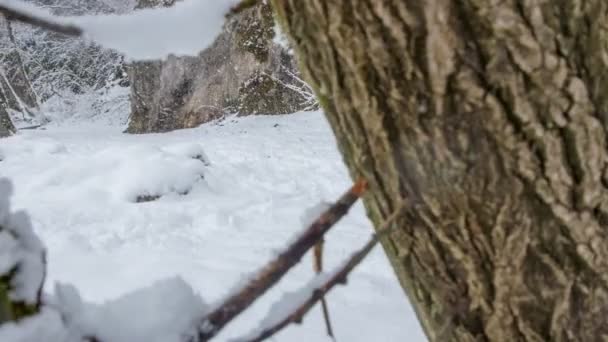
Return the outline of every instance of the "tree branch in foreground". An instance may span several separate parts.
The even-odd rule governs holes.
[[[313,308],[315,304],[323,299],[327,293],[333,289],[337,285],[346,283],[348,275],[368,256],[371,251],[377,244],[381,238],[391,232],[393,228],[391,225],[402,211],[404,205],[400,205],[396,211],[385,221],[379,229],[366,244],[365,246],[351,256],[346,263],[325,282],[319,287],[312,291],[311,296],[300,305],[289,315],[275,324],[265,328],[253,338],[250,337],[234,340],[242,342],[258,342],[270,338],[290,324],[295,323],[299,324],[307,313]]]
[[[6,19],[20,22],[48,30],[54,32],[70,36],[82,36],[83,30],[79,27],[69,24],[65,24],[35,15],[19,9],[0,3],[0,13],[3,14]]]
[[[322,238],[314,247],[313,269],[317,275],[321,274],[323,271],[323,257],[324,241]],[[324,296],[321,300],[322,311],[326,327],[326,330],[329,337],[334,338],[333,329],[329,312],[328,304]]]
[[[367,181],[359,180],[334,204],[325,212],[283,252],[267,265],[242,289],[227,299],[223,303],[200,322],[198,337],[200,341],[207,341],[212,338],[228,323],[252,304],[257,299],[273,286],[294,266],[298,263],[307,251],[323,238],[324,234],[328,232],[333,225],[343,217],[367,188]]]

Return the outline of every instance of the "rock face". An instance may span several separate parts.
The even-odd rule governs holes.
[[[274,22],[270,7],[265,4],[248,9],[228,20],[222,33],[210,47],[195,57],[180,57],[170,56],[166,61],[138,62],[133,64],[129,71],[131,82],[131,117],[127,132],[134,133],[161,132],[184,128],[190,128],[221,117],[227,113],[254,114],[287,114],[304,109],[310,105],[300,92],[293,90],[293,84],[299,86],[294,59],[284,48],[273,42],[274,32]],[[137,7],[163,6],[172,5],[174,0],[142,0]]]

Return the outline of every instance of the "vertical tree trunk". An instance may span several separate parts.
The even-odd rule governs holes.
[[[0,138],[2,138],[7,137],[15,133],[15,128],[8,114],[8,112],[5,105],[2,100],[2,96],[0,93]]]
[[[9,111],[23,114],[24,120],[29,120],[35,118],[35,114],[38,110],[38,100],[31,84],[19,50],[16,43],[11,23],[3,18],[0,21],[0,39],[5,37],[9,39],[6,43],[11,47],[0,53],[0,137],[5,137],[15,133],[15,128],[10,118]]]
[[[608,339],[608,157],[606,139],[608,112],[608,3],[604,0],[501,0],[272,0],[275,11],[296,47],[302,68],[316,90],[353,176],[365,176],[373,189],[364,200],[369,214],[376,226],[404,201],[408,204],[398,223],[398,229],[382,243],[402,284],[414,306],[431,341],[598,341]]]
[[[37,111],[39,106],[37,96],[30,81],[27,71],[14,35],[12,25],[10,21],[6,21],[7,33],[13,49],[4,57],[4,61],[7,62],[6,72],[6,76],[15,95],[19,107],[13,108],[15,110],[20,110],[26,112]]]

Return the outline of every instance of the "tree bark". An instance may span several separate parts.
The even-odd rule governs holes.
[[[10,118],[7,110],[5,105],[2,101],[2,97],[0,93],[0,138],[2,138],[7,137],[14,134],[16,130]]]
[[[371,184],[364,203],[376,228],[403,200],[410,205],[398,221],[398,229],[382,244],[431,341],[599,341],[608,339],[608,179],[606,135],[608,121],[608,2],[601,0],[425,0],[272,0],[276,14],[294,43],[303,71],[316,91],[353,177],[364,176]]]

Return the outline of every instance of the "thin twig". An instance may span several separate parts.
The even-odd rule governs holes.
[[[65,24],[45,18],[2,4],[0,4],[0,13],[4,15],[6,19],[20,22],[45,29],[54,32],[70,36],[75,36],[77,37],[82,36],[83,32],[82,28],[69,24]]]
[[[320,274],[323,270],[323,258],[324,240],[322,239],[314,246],[314,261],[313,268],[316,274]],[[326,330],[329,337],[334,338],[333,329],[329,312],[327,301],[325,297],[322,297],[321,300],[322,311],[326,327]]]
[[[311,296],[286,317],[275,324],[263,330],[253,338],[247,338],[237,339],[234,341],[253,342],[258,342],[270,338],[290,324],[295,323],[300,323],[305,315],[331,290],[337,285],[342,284],[346,284],[347,278],[352,271],[359,265],[377,244],[382,237],[387,235],[393,230],[394,226],[390,226],[402,212],[404,205],[400,205],[397,210],[392,213],[368,242],[359,250],[350,257],[346,263],[323,284],[312,292]]]
[[[334,204],[326,211],[294,242],[283,252],[261,270],[246,286],[223,302],[220,306],[207,316],[200,322],[198,335],[199,341],[207,341],[213,337],[229,322],[247,308],[257,299],[273,286],[295,265],[299,262],[306,252],[314,246],[330,229],[338,221],[343,217],[367,188],[367,181],[360,180]]]

